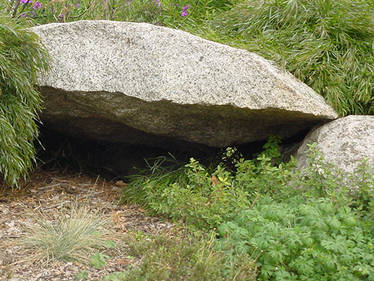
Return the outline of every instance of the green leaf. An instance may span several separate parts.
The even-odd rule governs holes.
[[[101,253],[98,253],[90,257],[90,265],[96,268],[97,269],[102,269],[104,268],[106,264],[106,260],[110,257]]]
[[[115,242],[110,240],[106,240],[104,243],[104,247],[108,249],[112,249],[116,247],[116,243]]]
[[[106,281],[120,281],[124,280],[125,276],[126,276],[125,273],[121,272],[115,272],[113,273],[108,275],[103,279]]]
[[[82,271],[81,271],[78,273],[77,274],[74,279],[75,281],[79,281],[84,280],[88,277],[88,272],[84,270]]]

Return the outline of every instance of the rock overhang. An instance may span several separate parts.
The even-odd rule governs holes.
[[[334,119],[338,116],[317,93],[285,71],[281,70],[268,61],[255,54],[203,39],[185,32],[143,23],[133,23],[102,21],[81,21],[64,24],[53,24],[36,27],[31,29],[38,34],[53,58],[51,70],[48,74],[40,76],[40,89],[45,101],[45,109],[42,115],[44,121],[70,133],[79,132],[88,136],[102,138],[109,141],[135,142],[141,140],[146,143],[153,141],[155,136],[202,144],[207,146],[220,147],[265,139],[271,135],[289,137],[306,128]],[[95,124],[90,124],[89,120],[96,120]],[[112,130],[108,124],[113,124]]]

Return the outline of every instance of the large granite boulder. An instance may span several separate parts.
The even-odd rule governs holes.
[[[45,99],[45,109],[42,115],[43,122],[65,133],[109,141],[143,144],[162,145],[168,140],[197,143],[213,147],[220,147],[266,139],[270,134],[288,137],[314,125],[336,118],[337,114],[327,105],[322,97],[288,73],[279,69],[263,58],[253,53],[202,39],[185,32],[143,23],[100,21],[81,21],[70,23],[55,23],[32,28],[40,37],[53,58],[52,70],[40,79],[41,92]]]
[[[363,159],[367,159],[369,166],[374,169],[374,116],[365,116],[351,115],[328,123],[310,132],[306,137],[295,155],[298,162],[298,167],[302,169],[308,165],[307,156],[308,144],[317,143],[317,148],[322,154],[326,162],[333,164],[337,167],[346,172],[354,172]]]

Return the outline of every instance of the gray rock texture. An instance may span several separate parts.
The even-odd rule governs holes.
[[[279,69],[263,58],[253,53],[202,39],[185,32],[143,23],[100,21],[80,21],[71,23],[42,25],[31,29],[40,36],[53,59],[52,71],[40,78],[41,93],[45,98],[45,108],[41,120],[56,129],[71,134],[109,141],[159,145],[170,139],[201,144],[213,147],[219,147],[262,140],[271,135],[290,136],[302,130],[336,118],[337,114],[327,105],[322,97],[288,73]]]
[[[298,161],[299,168],[304,168],[308,165],[307,160],[306,153],[308,149],[308,144],[316,142],[318,150],[322,153],[326,161],[327,162],[335,165],[344,171],[349,172],[353,172],[363,159],[368,159],[368,163],[374,170],[374,116],[364,116],[353,115],[335,120],[324,125],[323,126],[312,131],[307,135],[295,156]]]

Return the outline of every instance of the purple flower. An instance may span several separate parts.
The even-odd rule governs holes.
[[[180,15],[183,17],[187,16],[189,14],[187,10],[191,7],[189,6],[184,6],[182,11]]]
[[[155,0],[155,2],[156,2],[158,7],[161,7],[161,0]]]
[[[42,7],[42,3],[38,1],[34,3],[33,8],[35,10],[40,9]]]
[[[30,4],[33,2],[30,0],[20,0],[20,3],[25,4]]]
[[[75,4],[75,8],[79,8],[80,7],[80,3],[76,3],[78,4]]]

